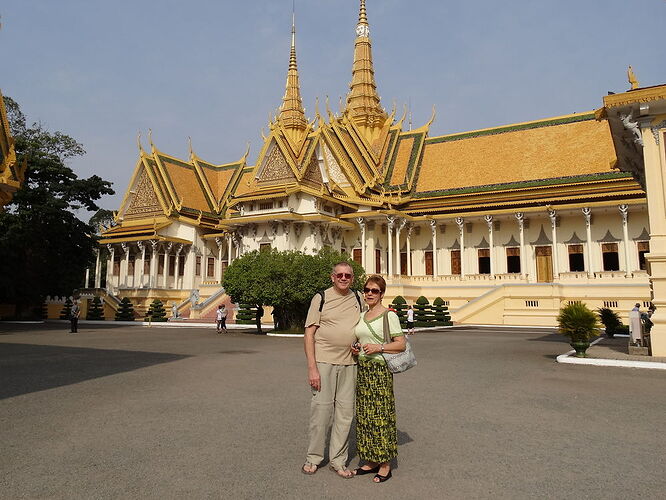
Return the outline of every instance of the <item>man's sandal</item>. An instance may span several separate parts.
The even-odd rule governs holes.
[[[308,475],[312,475],[316,473],[318,469],[318,465],[307,462],[302,466],[301,472],[304,474]]]
[[[334,472],[340,477],[344,479],[350,479],[354,477],[354,473],[350,470],[345,468],[337,469],[336,469],[332,466],[330,466],[330,469]],[[342,475],[341,472],[345,472]]]
[[[392,477],[392,473],[390,470],[387,475],[383,476],[378,473],[375,475],[373,481],[376,483],[382,483],[388,480]]]

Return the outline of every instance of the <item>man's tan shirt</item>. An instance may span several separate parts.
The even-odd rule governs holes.
[[[318,294],[313,297],[310,305],[305,326],[318,326],[315,335],[315,358],[317,362],[341,365],[352,365],[357,363],[352,356],[350,349],[351,344],[356,340],[355,333],[355,328],[360,318],[360,306],[353,290],[349,290],[345,296],[341,294],[332,286],[325,291],[325,302],[322,312],[318,311],[322,297]]]

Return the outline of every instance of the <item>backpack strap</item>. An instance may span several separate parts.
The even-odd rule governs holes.
[[[325,295],[324,291],[319,291],[318,294],[319,294],[321,299],[319,307],[319,312],[322,312],[325,301]]]
[[[353,290],[353,292],[355,296],[359,306],[359,310],[363,312],[363,308],[359,294],[359,292],[355,290]]]

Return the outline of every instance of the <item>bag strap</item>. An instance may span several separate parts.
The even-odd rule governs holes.
[[[325,295],[324,291],[319,291],[318,294],[320,295],[321,299],[319,307],[319,312],[322,312],[325,301]]]
[[[389,330],[390,328],[389,322],[388,315],[390,311],[387,310],[384,314],[383,323],[383,327],[384,343],[386,344],[391,343],[391,339]]]

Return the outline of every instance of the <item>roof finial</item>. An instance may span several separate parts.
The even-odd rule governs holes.
[[[631,85],[631,90],[636,89],[640,87],[640,82],[638,81],[636,76],[631,65],[628,68],[627,77],[628,75],[628,80]]]
[[[372,128],[383,126],[387,116],[385,111],[380,104],[380,98],[376,89],[371,45],[369,35],[369,25],[367,17],[366,4],[365,0],[360,0],[359,22],[356,28],[356,39],[354,53],[354,59],[352,71],[352,81],[350,85],[350,91],[347,97],[346,111],[358,126]]]
[[[307,121],[301,98],[298,72],[296,54],[296,44],[295,40],[296,36],[295,19],[295,3],[294,1],[292,16],[291,41],[290,55],[287,79],[285,92],[282,104],[279,111],[279,120],[285,129],[302,131],[307,128]]]

